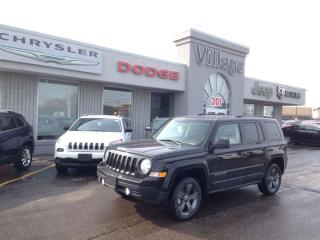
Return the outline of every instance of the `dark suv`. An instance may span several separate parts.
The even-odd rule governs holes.
[[[279,123],[274,119],[250,117],[210,116],[197,116],[195,117],[178,117],[169,121],[153,135],[153,139],[133,141],[108,147],[105,153],[103,162],[97,166],[98,180],[104,185],[114,188],[116,192],[126,198],[133,198],[152,203],[166,203],[173,214],[180,220],[188,220],[197,212],[203,197],[209,194],[253,184],[257,184],[260,191],[266,195],[274,195],[280,187],[282,174],[284,173],[287,163],[287,147]]]
[[[24,118],[22,115],[11,111],[0,111],[0,164],[9,164],[13,163],[15,167],[19,170],[27,170],[31,164],[34,147],[34,143],[33,132],[32,128]]]

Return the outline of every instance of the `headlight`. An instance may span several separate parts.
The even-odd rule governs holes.
[[[139,170],[142,172],[140,173],[146,174],[150,171],[151,167],[151,160],[149,159],[142,159],[144,160],[140,161]]]

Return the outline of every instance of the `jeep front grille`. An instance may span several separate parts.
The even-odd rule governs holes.
[[[68,146],[68,150],[73,151],[103,151],[105,146],[104,143],[100,143],[86,142],[69,142]]]
[[[108,168],[114,171],[115,171],[129,175],[135,175],[136,165],[137,167],[138,158],[135,156],[127,155],[126,153],[115,151],[108,151],[107,153],[105,165]]]

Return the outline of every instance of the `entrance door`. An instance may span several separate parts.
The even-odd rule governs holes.
[[[172,94],[170,93],[152,93],[151,98],[151,120],[158,117],[159,118],[167,118],[171,116],[172,114]]]

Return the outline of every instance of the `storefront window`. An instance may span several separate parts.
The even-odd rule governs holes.
[[[126,123],[129,128],[131,127],[131,122],[132,100],[132,92],[124,90],[112,89],[105,89],[104,92],[104,100],[103,113],[107,115],[113,115],[117,116],[117,115],[125,117],[125,119]]]
[[[151,120],[157,117],[169,117],[170,115],[170,103],[171,95],[168,93],[152,93],[151,98]]]
[[[78,117],[78,86],[74,84],[59,83],[52,81],[40,81],[38,89],[38,123],[37,140],[45,140],[56,139],[64,133],[72,124]]]
[[[247,116],[254,116],[254,104],[244,104],[244,115]]]
[[[272,106],[265,105],[264,108],[264,116],[273,117],[274,117],[274,107]]]
[[[204,87],[203,100],[204,113],[206,114],[223,115],[228,115],[230,112],[230,89],[228,79],[224,76],[218,73],[213,73],[209,78],[206,83]]]

